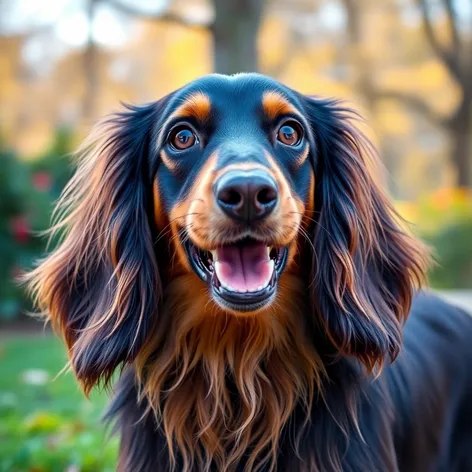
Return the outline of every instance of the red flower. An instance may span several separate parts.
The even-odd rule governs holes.
[[[18,243],[23,244],[28,240],[30,232],[30,228],[27,219],[23,216],[18,216],[10,219],[10,229],[14,237]]]
[[[45,192],[46,191],[50,190],[52,183],[51,175],[47,172],[43,171],[41,171],[34,174],[33,173],[32,179],[33,185],[36,190]]]

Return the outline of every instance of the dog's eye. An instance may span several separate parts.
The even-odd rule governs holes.
[[[183,150],[187,149],[191,147],[198,142],[197,137],[193,131],[188,127],[182,126],[184,127],[179,127],[172,131],[170,137],[169,142],[175,149],[179,150]]]
[[[277,139],[282,143],[289,146],[293,146],[298,144],[301,140],[302,132],[301,127],[295,122],[291,121],[289,122],[285,122],[279,129],[277,133]]]

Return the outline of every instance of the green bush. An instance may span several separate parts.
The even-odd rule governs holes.
[[[467,218],[446,227],[432,235],[427,234],[424,238],[429,245],[433,248],[435,258],[438,264],[432,267],[429,275],[431,285],[436,288],[449,289],[468,289],[472,288],[472,218]]]
[[[11,150],[0,149],[0,315],[0,319],[11,318],[30,308],[30,304],[22,288],[14,281],[25,268],[30,268],[35,260],[45,252],[46,240],[37,233],[48,228],[54,203],[71,174],[71,167],[66,155],[70,147],[70,134],[63,129],[57,133],[55,144],[46,155],[32,161],[21,160]]]
[[[403,217],[414,224],[413,231],[432,248],[434,258],[437,264],[431,268],[429,275],[431,286],[437,289],[472,289],[472,190],[443,188],[431,194],[425,195],[416,202],[397,202],[397,208]]]

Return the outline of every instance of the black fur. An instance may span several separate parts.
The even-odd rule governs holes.
[[[278,471],[302,471],[303,459],[314,453],[319,471],[326,472],[465,472],[472,471],[472,401],[472,343],[469,336],[472,331],[472,316],[446,303],[433,294],[422,293],[415,298],[409,319],[404,329],[404,346],[396,361],[387,367],[378,379],[365,375],[355,362],[345,359],[328,364],[329,381],[324,388],[327,407],[321,399],[313,407],[310,423],[304,428],[297,455],[293,447],[295,437],[304,420],[303,413],[296,413],[283,433],[278,462]],[[145,406],[137,405],[137,393],[133,371],[128,371],[120,381],[115,398],[108,413],[108,419],[116,421],[122,436],[122,461],[118,470],[144,472],[167,471],[166,442],[159,432],[159,428],[150,415],[141,420]],[[334,446],[342,454],[339,469],[333,468],[330,448]],[[357,405],[359,431],[347,412],[346,405]],[[244,463],[238,470],[243,471]]]

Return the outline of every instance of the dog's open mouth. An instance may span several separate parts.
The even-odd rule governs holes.
[[[278,279],[285,266],[288,252],[286,248],[278,248],[249,238],[234,243],[223,245],[212,251],[203,251],[189,241],[185,245],[193,268],[200,278],[209,284],[213,295],[217,302],[226,307],[236,311],[254,311],[259,309],[270,302],[275,295]]]

